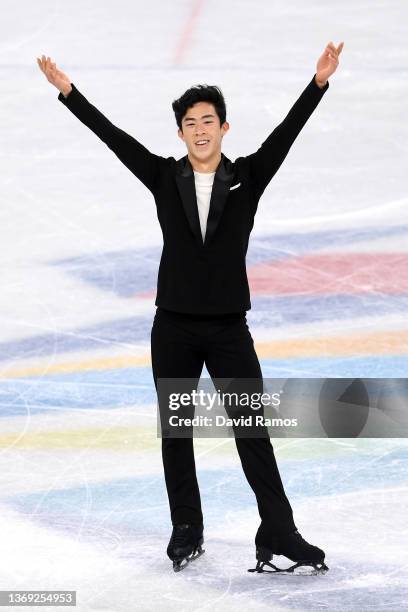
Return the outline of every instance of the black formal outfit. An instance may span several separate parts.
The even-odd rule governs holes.
[[[232,163],[223,153],[215,173],[205,237],[203,242],[198,212],[193,169],[187,155],[178,160],[153,154],[135,139],[114,125],[73,86],[66,99],[61,93],[57,98],[103,141],[121,161],[153,194],[163,235],[163,247],[159,269],[156,302],[157,308],[151,334],[151,351],[154,382],[161,378],[190,378],[198,381],[204,362],[212,378],[232,377],[257,379],[262,392],[262,373],[244,313],[251,308],[245,261],[249,238],[260,197],[285,158],[292,144],[330,85],[319,88],[314,75],[283,121],[276,127],[255,153],[238,158]],[[256,496],[260,516],[272,533],[285,533],[295,528],[291,507],[284,491],[269,436],[256,438],[234,438],[245,475]],[[192,438],[162,438],[163,462],[173,524],[202,522],[201,502],[196,476]]]

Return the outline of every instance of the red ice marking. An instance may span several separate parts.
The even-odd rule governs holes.
[[[199,16],[202,7],[204,3],[204,0],[193,0],[191,7],[190,13],[187,18],[180,36],[174,55],[174,64],[179,64],[183,61],[186,50],[190,42],[194,28]]]
[[[316,255],[312,255],[278,261],[266,262],[248,268],[248,275],[251,293],[255,295],[266,294],[270,295],[339,294],[381,294],[398,295],[408,292],[408,253],[323,253]]]
[[[138,293],[136,293],[133,297],[140,299],[150,299],[155,298],[156,294],[156,289],[152,290],[145,291]]]

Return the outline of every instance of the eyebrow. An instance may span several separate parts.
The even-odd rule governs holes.
[[[206,114],[201,117],[201,119],[208,118],[213,118],[216,116],[213,114]],[[185,117],[184,116],[183,121],[195,121],[195,118],[193,117]]]

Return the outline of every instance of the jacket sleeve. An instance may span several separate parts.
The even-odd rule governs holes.
[[[94,106],[83,96],[73,83],[71,83],[72,89],[66,99],[62,93],[58,94],[58,99],[83,123],[95,133],[115,154],[120,160],[150,191],[153,191],[160,159],[164,159],[152,153],[134,138],[113,124]]]
[[[255,153],[247,156],[249,163],[250,176],[253,183],[257,200],[261,196],[264,190],[281,165],[288,153],[291,146],[314,110],[329,87],[329,81],[322,89],[315,83],[315,75],[294,104],[285,118],[272,132]]]

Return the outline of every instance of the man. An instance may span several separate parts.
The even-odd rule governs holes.
[[[277,126],[257,151],[232,163],[221,151],[222,139],[229,129],[223,95],[217,87],[203,85],[190,88],[173,105],[180,138],[186,143],[187,155],[178,161],[153,154],[135,139],[115,126],[86,99],[49,57],[36,58],[47,79],[60,91],[58,99],[103,141],[154,195],[164,241],[158,276],[157,307],[151,334],[152,373],[157,391],[159,379],[187,379],[198,382],[204,362],[212,378],[252,379],[257,390],[262,388],[262,373],[246,321],[246,311],[251,308],[245,261],[249,237],[260,197],[285,158],[292,144],[329,86],[328,78],[337,68],[344,42],[337,47],[330,41],[317,63],[316,73],[281,124]],[[291,507],[284,491],[269,436],[261,429],[256,437],[235,435],[235,441],[245,475],[256,496],[261,522],[255,538],[258,572],[266,565],[276,568],[270,561],[274,554],[282,554],[296,563],[290,570],[300,565],[311,565],[318,571],[329,569],[324,563],[325,552],[306,542],[297,531]],[[202,552],[203,520],[199,490],[196,476],[192,435],[182,437],[162,436],[163,463],[173,529],[167,552],[176,571]],[[159,399],[160,414],[163,425],[166,406]]]

